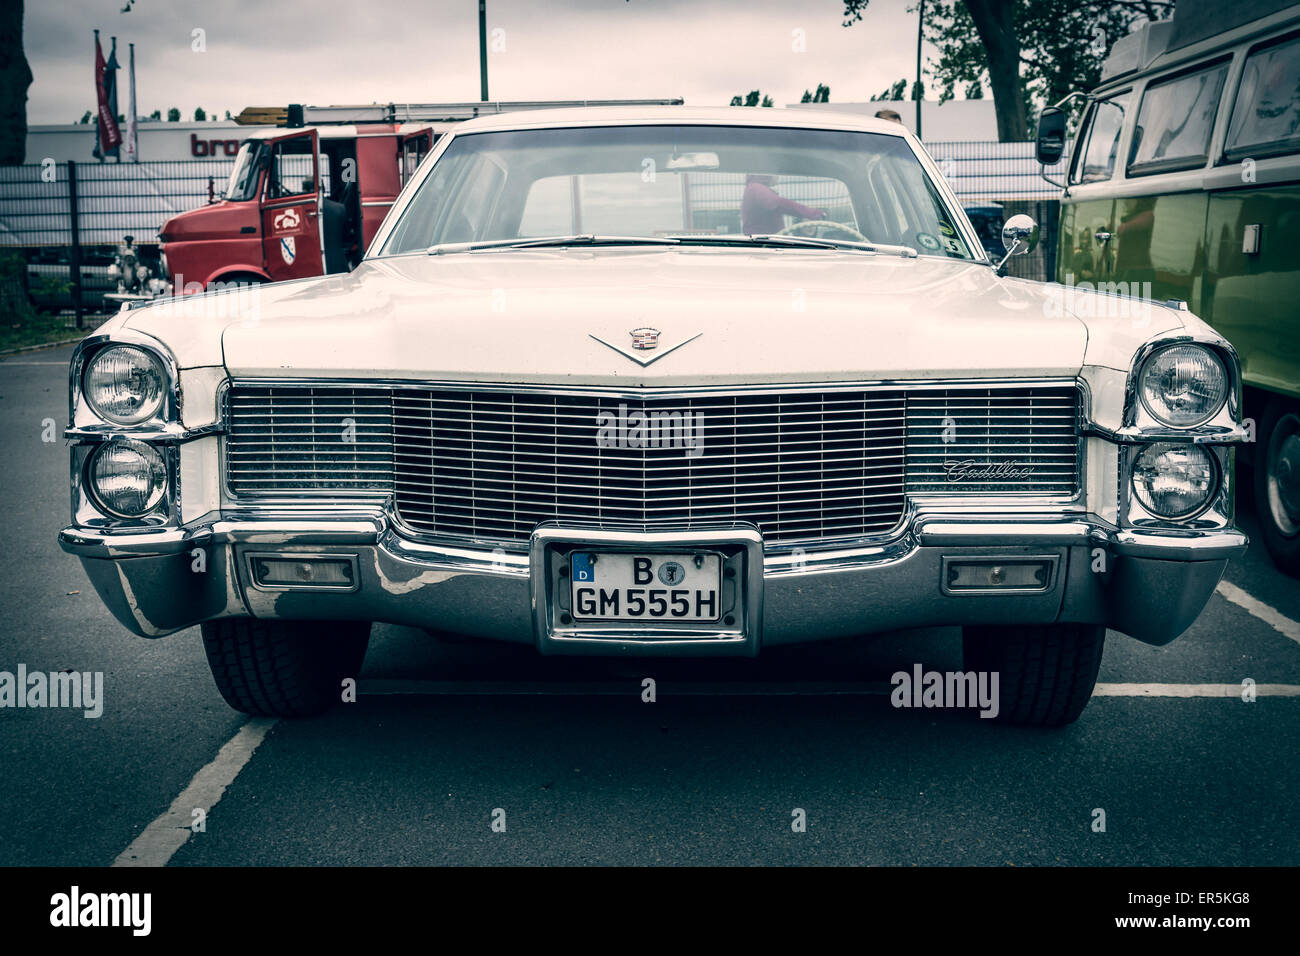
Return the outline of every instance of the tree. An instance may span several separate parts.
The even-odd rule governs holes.
[[[952,98],[957,83],[966,84],[968,90],[989,82],[1001,141],[1025,140],[1029,135],[1027,118],[1033,107],[1053,103],[1073,91],[1087,91],[1099,82],[1101,65],[1113,43],[1140,21],[1170,17],[1174,5],[1172,0],[926,0],[924,35],[939,49],[938,61],[931,61],[929,72],[937,82],[940,103]],[[861,19],[871,0],[844,0],[846,28]]]
[[[22,0],[0,3],[0,129],[4,130],[4,135],[0,137],[0,166],[21,164],[25,158],[27,127],[27,92],[34,78],[24,52],[23,41],[23,16],[24,6]]]
[[[176,106],[168,109],[167,120],[169,122],[179,122],[181,117],[180,111]]]
[[[194,112],[194,122],[201,122],[206,120],[206,114],[202,107],[197,107]]]
[[[162,117],[160,110],[155,110],[150,114],[149,119],[156,121],[161,121]]]
[[[91,123],[93,114],[91,110],[86,110],[85,112],[79,121],[79,124],[86,125]]]
[[[824,103],[829,102],[830,87],[819,83],[815,93],[805,90],[800,101],[802,103]]]
[[[752,107],[756,106],[771,107],[775,104],[770,96],[761,94],[759,90],[752,90],[742,98],[740,95],[733,96],[730,102],[730,106],[743,106]]]
[[[901,78],[891,87],[887,88],[879,94],[870,97],[870,101],[902,101],[907,87],[907,82],[906,78]]]

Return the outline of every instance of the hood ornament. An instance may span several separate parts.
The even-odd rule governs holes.
[[[698,332],[693,335],[665,348],[659,348],[661,332],[653,327],[638,327],[629,331],[632,342],[630,348],[623,347],[589,332],[589,337],[614,350],[644,367],[700,337],[704,333]],[[636,354],[645,352],[653,353],[648,355]]]

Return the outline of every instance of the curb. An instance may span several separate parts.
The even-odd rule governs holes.
[[[33,345],[25,346],[4,350],[0,350],[0,357],[44,350],[76,343],[86,336],[83,335],[76,338],[72,338],[65,340],[55,341]],[[94,329],[88,329],[85,334],[89,334]]]

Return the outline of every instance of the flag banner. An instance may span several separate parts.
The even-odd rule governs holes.
[[[96,144],[93,155],[100,158],[115,152],[122,140],[116,120],[116,115],[107,85],[108,67],[104,59],[97,29],[94,42],[95,48],[95,77],[97,108],[97,133]]]

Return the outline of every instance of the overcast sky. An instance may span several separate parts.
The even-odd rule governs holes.
[[[110,36],[118,36],[120,110],[126,112],[127,42],[135,42],[138,109],[141,115],[177,106],[188,121],[197,105],[219,116],[252,105],[465,101],[479,99],[477,0],[133,0],[131,12],[121,13],[130,0],[26,0],[25,47],[35,78],[29,93],[28,119],[31,124],[76,122],[94,103],[92,30],[99,27],[107,56]],[[732,95],[760,87],[783,106],[823,81],[831,87],[833,102],[864,101],[915,69],[916,14],[907,10],[910,0],[872,0],[862,22],[844,29],[842,0],[488,0],[488,31],[504,49],[489,53],[489,93],[492,99],[683,97],[693,105],[726,105]],[[203,29],[206,52],[194,52],[194,30]]]

